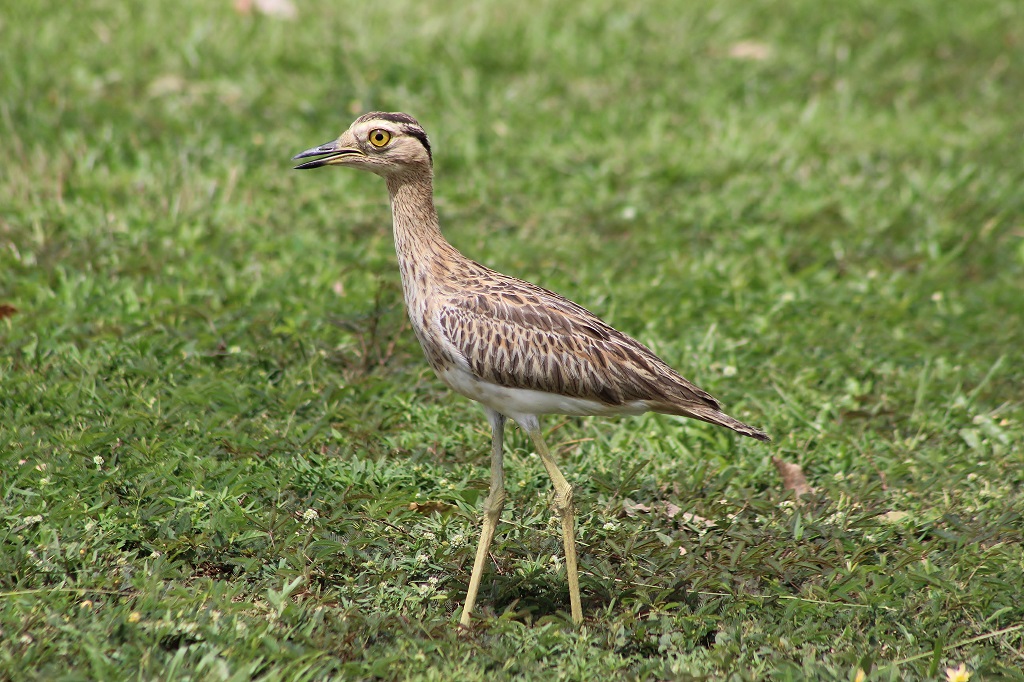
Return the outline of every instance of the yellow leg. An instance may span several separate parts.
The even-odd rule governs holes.
[[[503,466],[503,434],[506,417],[487,407],[487,416],[492,429],[492,445],[491,484],[489,494],[483,503],[484,511],[481,536],[476,555],[472,574],[460,622],[463,627],[470,627],[471,615],[477,596],[482,575],[488,556],[489,548],[504,506],[505,498]]]
[[[577,625],[583,621],[578,576],[577,559],[574,535],[574,515],[572,487],[561,473],[551,457],[541,434],[538,420],[534,417],[520,422],[532,439],[544,466],[554,486],[555,491],[552,507],[555,514],[560,518],[564,543],[566,563],[566,570],[569,586],[572,619]]]

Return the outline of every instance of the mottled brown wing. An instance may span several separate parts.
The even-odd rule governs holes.
[[[683,414],[691,407],[718,410],[720,405],[714,398],[679,375],[645,346],[611,327],[590,312],[561,296],[531,284],[494,273],[479,291],[452,292],[447,296],[440,313],[441,328],[447,339],[465,358],[474,374],[485,380],[507,387],[539,390],[572,397],[599,401],[613,407],[633,401],[649,401],[662,407],[651,408]]]

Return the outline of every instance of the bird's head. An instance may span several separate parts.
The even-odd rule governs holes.
[[[372,172],[385,178],[399,176],[409,173],[430,173],[432,166],[432,156],[429,141],[423,129],[415,119],[404,113],[373,112],[360,116],[338,139],[296,154],[293,160],[315,157],[320,157],[298,165],[295,169],[309,169],[332,165],[351,167]]]

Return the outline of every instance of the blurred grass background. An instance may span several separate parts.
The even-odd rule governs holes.
[[[223,2],[92,2],[5,2],[0,10],[0,446],[5,528],[0,553],[0,677],[12,679],[586,679],[855,679],[937,678],[962,663],[980,679],[1020,679],[1024,658],[1021,352],[1024,330],[1024,8],[1011,1],[810,2],[624,3],[298,3],[290,20]],[[569,296],[641,340],[776,441],[768,448],[689,421],[659,416],[616,420],[548,418],[549,438],[578,494],[585,628],[570,628],[558,529],[549,525],[548,481],[524,436],[510,428],[508,504],[481,595],[481,625],[469,636],[454,627],[471,566],[488,467],[486,423],[478,407],[446,391],[428,370],[404,318],[384,186],[377,177],[347,172],[292,173],[290,155],[339,135],[358,114],[374,109],[408,111],[425,126],[434,145],[437,201],[446,236],[470,257]],[[816,492],[796,506],[769,462],[772,454],[802,465]]]

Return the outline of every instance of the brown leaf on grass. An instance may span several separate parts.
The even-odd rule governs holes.
[[[17,308],[9,304],[0,304],[0,320],[7,318],[12,316],[18,312]]]
[[[652,510],[650,506],[640,503],[635,502],[628,498],[624,498],[622,505],[623,512],[630,517],[634,517],[639,513],[648,513]]]
[[[298,13],[295,4],[290,0],[235,0],[234,5],[235,11],[242,15],[246,15],[256,13],[279,18],[291,20],[296,18]]]
[[[440,501],[428,501],[423,503],[417,502],[410,502],[408,506],[408,510],[423,514],[440,513],[449,512],[454,506]]]
[[[809,485],[801,467],[797,464],[786,462],[777,457],[772,456],[772,462],[776,468],[783,480],[784,489],[793,490],[797,498],[805,494],[812,492],[813,488]]]
[[[880,520],[890,523],[894,523],[895,524],[900,523],[910,515],[907,511],[893,510],[879,516]]]
[[[681,516],[681,521],[694,527],[698,528],[712,528],[718,525],[713,521],[689,512],[684,512]]]
[[[751,40],[738,41],[729,47],[728,53],[731,58],[740,60],[759,61],[764,61],[770,58],[773,54],[773,50],[771,45],[759,41]]]
[[[177,94],[184,92],[188,85],[185,79],[176,74],[165,74],[159,76],[149,83],[147,90],[147,94],[152,97],[160,97]]]
[[[667,519],[677,519],[681,522],[696,527],[714,527],[716,523],[691,512],[683,512],[680,507],[670,502],[656,502],[651,505],[636,502],[626,497],[622,504],[623,511],[627,517],[634,517],[639,514],[656,513],[663,513]]]

